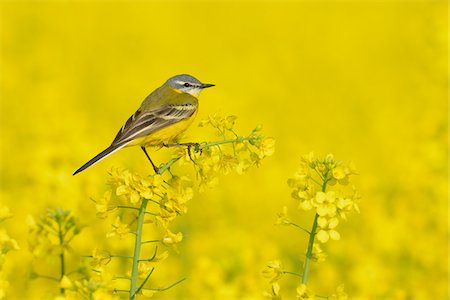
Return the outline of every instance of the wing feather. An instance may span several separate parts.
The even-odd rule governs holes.
[[[191,104],[185,104],[183,105],[171,105],[142,112],[138,110],[131,116],[117,134],[112,144],[115,145],[129,142],[137,138],[148,135],[158,130],[190,117],[194,114],[197,108],[197,105]]]

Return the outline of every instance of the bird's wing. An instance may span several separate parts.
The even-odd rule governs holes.
[[[125,144],[137,138],[148,135],[158,130],[190,117],[194,114],[198,105],[190,103],[191,104],[186,104],[168,105],[163,107],[155,108],[143,111],[139,110],[134,113],[125,123],[117,134],[112,143],[114,145]]]

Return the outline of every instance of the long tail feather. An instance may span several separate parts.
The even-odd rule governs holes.
[[[112,145],[107,148],[98,154],[82,166],[76,170],[73,174],[74,175],[84,170],[97,163],[108,156],[120,149],[124,147],[127,144],[123,144],[119,145]]]

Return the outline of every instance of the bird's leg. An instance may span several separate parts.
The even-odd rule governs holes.
[[[153,162],[147,152],[145,147],[143,146],[141,146],[141,148],[150,162],[156,174],[159,174],[159,170]]]

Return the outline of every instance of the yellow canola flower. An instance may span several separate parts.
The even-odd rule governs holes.
[[[325,193],[321,191],[320,191],[318,192],[317,192],[315,197],[312,202],[313,202],[313,204],[316,208],[317,214],[320,216],[328,216],[332,217],[336,215],[336,195],[334,191],[329,191]]]
[[[0,231],[0,254],[5,254],[12,250],[18,250],[20,249],[16,240],[11,238],[7,233],[5,229],[1,228]]]
[[[154,265],[148,262],[139,262],[138,271],[138,278],[141,279],[145,279],[152,270],[154,267]]]
[[[335,218],[328,219],[324,217],[319,217],[318,220],[318,225],[320,229],[317,234],[317,238],[320,242],[325,243],[331,238],[333,240],[339,240],[340,238],[340,234],[335,230],[334,229],[339,223],[338,219],[334,217]]]
[[[296,292],[297,292],[296,297],[297,300],[311,300],[316,299],[315,295],[309,290],[305,284],[302,284],[297,287]]]
[[[270,292],[264,292],[263,296],[272,300],[280,300],[282,299],[280,293],[280,284],[277,282],[273,282],[275,283],[272,283]]]
[[[332,170],[332,175],[336,180],[340,180],[344,179],[347,175],[342,166],[338,166]]]
[[[162,243],[166,245],[171,246],[176,244],[182,241],[183,237],[183,233],[179,232],[175,234],[173,233],[169,230],[167,230],[165,235],[162,240]]]
[[[108,252],[99,250],[100,249],[96,248],[93,251],[92,258],[90,262],[90,264],[94,269],[100,268],[108,264],[111,260],[111,256]]]
[[[145,279],[152,270],[152,269],[156,267],[156,265],[162,261],[163,261],[168,258],[169,254],[169,252],[167,251],[162,252],[162,253],[157,255],[150,260],[146,261],[141,261],[139,264],[138,273],[138,277],[141,279]]]
[[[291,222],[287,214],[287,210],[288,210],[287,206],[283,206],[283,211],[281,213],[277,213],[278,218],[277,219],[275,223],[275,225],[290,225],[291,223]]]
[[[284,273],[281,262],[280,260],[275,260],[269,262],[262,272],[264,277],[268,279],[269,279],[270,283],[273,283],[277,281],[282,277]]]
[[[178,215],[177,212],[173,211],[170,212],[166,209],[161,208],[159,214],[155,217],[156,221],[165,229],[167,230],[170,223],[174,221],[174,220],[177,216]]]
[[[120,298],[117,296],[112,295],[112,294],[109,290],[109,289],[104,288],[101,288],[97,289],[93,292],[92,297],[93,300],[116,300]]]
[[[141,198],[138,192],[128,185],[123,184],[123,185],[118,186],[116,190],[116,195],[119,196],[123,196],[121,195],[127,196],[127,198],[131,204],[135,204],[139,202]]]
[[[6,205],[1,205],[0,208],[0,222],[1,222],[8,218],[12,217],[12,215],[10,211],[9,207],[5,206]]]
[[[147,298],[150,298],[154,296],[158,291],[154,290],[152,290],[142,289],[140,292],[141,295]]]
[[[348,296],[345,292],[344,289],[344,284],[342,284],[338,286],[336,290],[336,293],[328,297],[329,300],[348,300]]]
[[[121,239],[125,238],[130,232],[130,229],[128,224],[124,223],[122,223],[120,218],[121,217],[117,216],[114,223],[112,224],[113,230],[108,233],[107,232],[107,237],[110,237],[117,236]]]
[[[269,137],[263,139],[259,147],[259,158],[261,159],[265,157],[273,155],[275,151],[275,139],[271,137]]]
[[[162,203],[168,212],[185,213],[187,212],[187,208],[186,203],[192,199],[194,194],[191,180],[187,177],[183,176],[181,177],[173,177],[169,183],[164,199],[166,201],[162,202]]]
[[[321,245],[322,244],[316,243],[313,244],[312,259],[317,262],[322,262],[326,260],[327,254],[322,250]]]
[[[62,279],[61,279],[59,284],[61,288],[68,289],[72,289],[74,287],[73,283],[67,276],[63,276]]]
[[[108,214],[114,211],[117,207],[112,201],[111,196],[112,198],[112,191],[109,190],[104,193],[103,197],[98,200],[95,201],[95,206],[97,213],[97,217],[102,218],[106,218]]]
[[[133,174],[126,170],[121,172],[115,169],[116,170],[111,171],[111,178],[109,182],[111,186],[115,187],[115,192],[117,196],[124,196],[132,205],[136,204],[141,201],[142,198],[147,199],[153,198],[154,193],[161,193],[161,187],[164,181],[160,175],[155,175],[151,177],[143,177],[137,174]]]
[[[244,159],[239,159],[238,162],[235,167],[236,172],[240,175],[244,174],[252,165],[249,159],[243,158]]]

